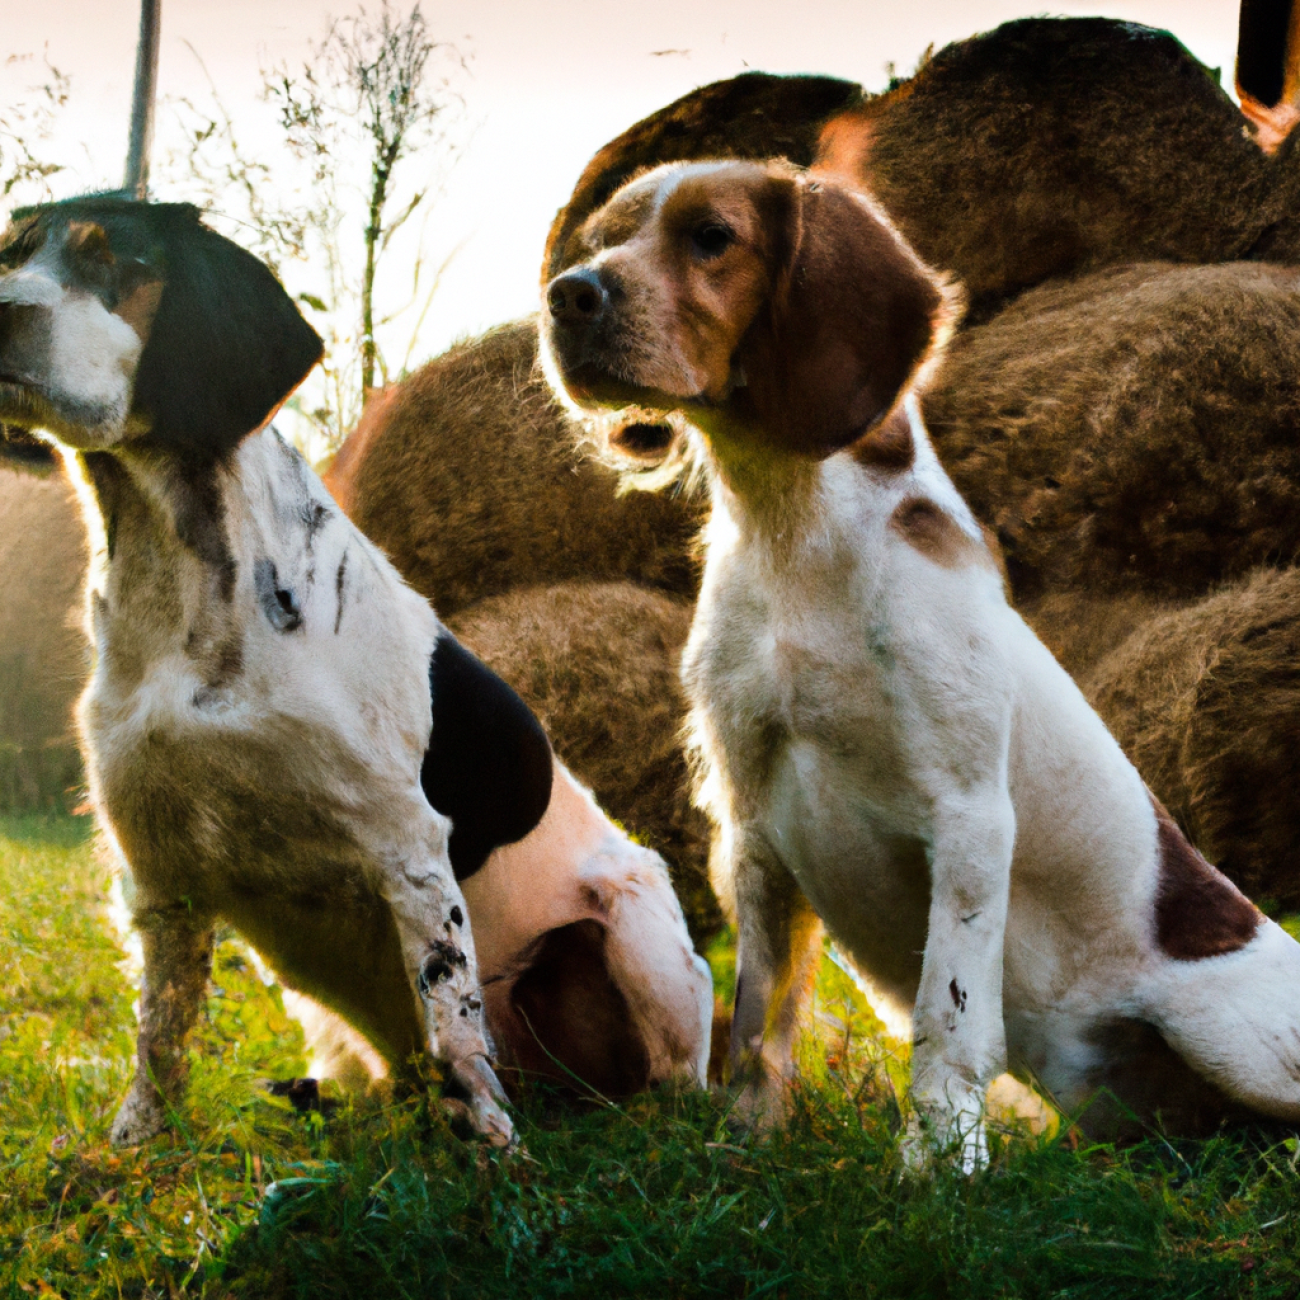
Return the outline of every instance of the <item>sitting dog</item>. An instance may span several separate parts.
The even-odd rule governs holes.
[[[1247,637],[1220,642],[1189,601],[1216,602],[1229,582],[1242,605],[1230,622],[1243,628],[1253,617],[1253,582],[1300,559],[1293,376],[1300,358],[1293,266],[1300,260],[1300,151],[1292,141],[1268,156],[1267,141],[1172,34],[1113,19],[1020,19],[942,49],[887,94],[841,105],[749,75],[701,88],[627,130],[595,155],[552,227],[541,279],[548,281],[586,256],[573,236],[622,183],[647,166],[670,161],[782,155],[867,189],[923,259],[960,279],[972,307],[922,399],[927,426],[949,474],[978,517],[997,531],[1018,608],[1082,686],[1181,826],[1240,887],[1289,911],[1300,909],[1300,881],[1292,850],[1300,833],[1300,688],[1289,673],[1291,633],[1270,620]],[[1284,7],[1242,22],[1237,68],[1241,100],[1273,105],[1294,81]],[[1205,631],[1195,674],[1176,688],[1149,653],[1155,621],[1177,611]],[[1219,708],[1220,662],[1233,660],[1233,708]],[[642,431],[653,415],[635,410],[629,417]],[[657,473],[638,455],[635,479]],[[1286,625],[1300,625],[1300,606],[1285,610]],[[608,444],[623,453],[615,423]]]
[[[20,212],[0,243],[0,419],[45,432],[61,444],[80,475],[93,552],[89,600],[96,663],[79,711],[92,801],[128,872],[128,900],[145,956],[136,1077],[111,1129],[116,1143],[136,1143],[160,1130],[185,1081],[184,1040],[204,997],[217,918],[230,920],[287,982],[356,1026],[394,1070],[425,1050],[446,1069],[477,1130],[499,1145],[513,1139],[484,1029],[484,1005],[510,1062],[627,1088],[670,1077],[703,1080],[711,1010],[708,972],[692,951],[661,861],[620,834],[553,757],[545,733],[519,699],[446,633],[428,606],[338,510],[302,458],[265,422],[320,357],[321,343],[263,264],[202,225],[195,208],[92,197]]]
[[[950,295],[864,196],[784,165],[735,162],[668,164],[629,182],[575,232],[584,255],[546,288],[545,344],[552,381],[582,410],[628,406],[687,414],[712,497],[702,588],[683,666],[702,801],[715,823],[714,882],[737,913],[739,950],[732,1056],[741,1113],[763,1126],[785,1115],[795,1029],[826,926],[882,997],[913,1011],[913,1100],[936,1139],[960,1141],[966,1168],[984,1159],[981,1115],[988,1083],[1005,1068],[1039,1083],[1069,1113],[1106,1086],[1119,1114],[1094,1106],[1084,1121],[1095,1129],[1161,1114],[1173,1128],[1200,1129],[1237,1110],[1300,1119],[1300,947],[1189,846],[1072,682],[1007,602],[996,558],[930,447],[914,395],[951,322]]]

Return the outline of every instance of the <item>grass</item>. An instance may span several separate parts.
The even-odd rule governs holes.
[[[264,987],[234,941],[221,944],[189,1096],[173,1133],[133,1152],[108,1148],[107,1129],[130,1072],[133,1000],[103,908],[109,880],[81,819],[0,818],[0,1296],[442,1297],[809,1296],[949,1297],[1290,1297],[1300,1293],[1300,1146],[1285,1133],[1247,1130],[1192,1144],[1152,1140],[1124,1150],[1080,1144],[1071,1130],[997,1140],[992,1169],[968,1180],[943,1167],[926,1180],[900,1179],[896,1134],[901,1063],[882,1049],[848,982],[827,962],[818,990],[817,1039],[806,1048],[806,1078],[789,1132],[765,1142],[740,1141],[727,1129],[725,1099],[661,1094],[614,1106],[563,1107],[540,1093],[517,1110],[526,1153],[509,1159],[457,1138],[425,1099],[347,1098],[329,1118],[297,1115],[258,1083],[303,1072],[302,1041],[273,988]]]

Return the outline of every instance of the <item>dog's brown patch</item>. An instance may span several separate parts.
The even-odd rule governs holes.
[[[143,343],[148,341],[152,324],[160,303],[163,290],[163,281],[155,279],[141,283],[115,307],[115,314],[130,326]]]
[[[995,568],[995,563],[985,550],[964,532],[952,517],[933,501],[923,497],[907,497],[896,507],[888,525],[909,544],[932,561],[946,568],[959,568],[977,564]]]
[[[623,1098],[646,1088],[649,1078],[649,1059],[623,994],[610,975],[605,954],[606,930],[594,920],[583,920],[548,932],[536,949],[528,969],[518,978],[511,993],[511,1009],[523,1032],[516,1031],[505,1045],[514,1065],[526,1074],[543,1077],[582,1093],[589,1089],[606,1098]]]
[[[905,410],[900,406],[895,408],[889,416],[849,449],[854,460],[865,467],[883,471],[903,471],[910,468],[914,462],[915,448],[909,419]]]
[[[1155,907],[1157,941],[1162,950],[1177,960],[1196,960],[1224,954],[1242,948],[1256,934],[1261,918],[1257,908],[1221,873],[1214,868],[1187,840],[1161,803],[1152,796],[1158,824],[1159,876]]]
[[[112,266],[115,260],[108,237],[102,226],[94,222],[73,221],[69,223],[67,237],[67,249],[77,258],[104,266]]]

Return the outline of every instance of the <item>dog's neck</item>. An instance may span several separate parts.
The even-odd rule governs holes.
[[[728,516],[746,539],[782,551],[795,546],[815,522],[819,513],[819,486],[822,465],[808,458],[790,455],[756,443],[752,438],[737,437],[724,428],[698,433],[714,514]]]
[[[225,483],[233,470],[225,461],[187,462],[144,449],[124,448],[108,452],[63,452],[77,489],[90,540],[91,562],[88,589],[93,638],[102,671],[130,686],[147,665],[175,646],[183,646],[186,655],[209,658],[218,677],[226,612],[230,611],[237,569],[227,529]]]

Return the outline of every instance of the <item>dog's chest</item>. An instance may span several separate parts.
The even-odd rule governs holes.
[[[732,782],[758,800],[783,756],[798,755],[803,766],[833,766],[851,770],[856,788],[866,791],[891,786],[898,762],[894,700],[899,686],[890,626],[892,615],[869,555],[833,539],[777,560],[751,547],[711,548],[698,613],[683,667],[695,710],[708,717],[709,731],[720,741]]]
[[[259,876],[296,860],[314,860],[320,869],[355,845],[370,806],[387,799],[395,814],[412,800],[430,723],[427,664],[438,625],[430,612],[332,504],[301,458],[270,432],[250,438],[218,480],[203,553],[180,539],[168,549],[157,544],[167,534],[156,516],[170,509],[166,486],[144,483],[136,501],[123,498],[113,559],[93,603],[99,663],[82,709],[98,793],[140,884],[183,869],[256,890]],[[141,517],[152,494],[156,515],[146,526]]]

